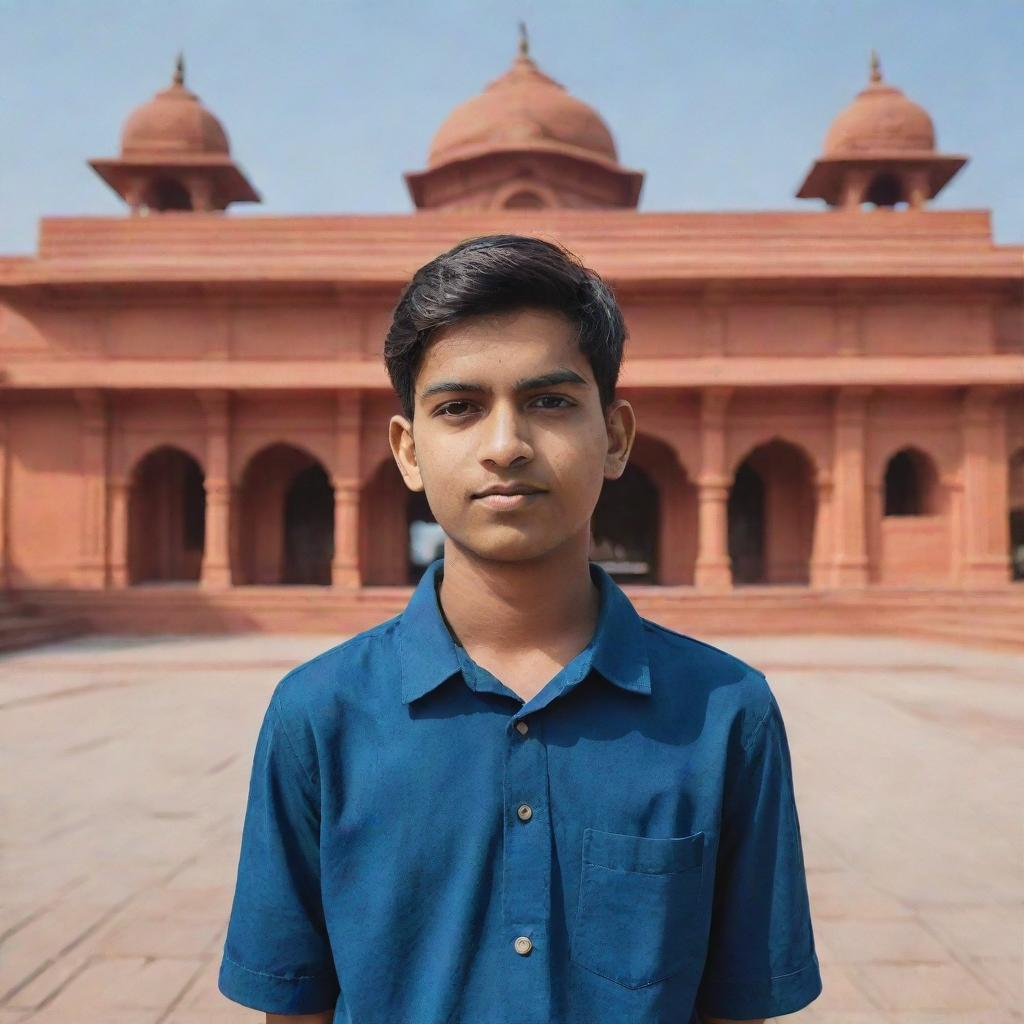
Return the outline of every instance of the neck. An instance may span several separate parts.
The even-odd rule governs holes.
[[[439,592],[444,616],[464,647],[511,654],[540,649],[583,648],[596,629],[601,597],[591,577],[589,566],[590,523],[582,534],[541,558],[517,562],[483,560],[447,537],[444,550],[444,573]]]

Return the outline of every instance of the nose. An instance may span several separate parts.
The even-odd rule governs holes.
[[[528,427],[525,417],[521,417],[513,404],[501,402],[497,402],[482,423],[482,434],[479,451],[480,461],[502,467],[510,466],[524,459],[532,459],[533,454],[528,435]]]

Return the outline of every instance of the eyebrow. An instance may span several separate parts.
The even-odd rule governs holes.
[[[522,378],[515,382],[514,389],[517,393],[562,384],[579,384],[586,385],[587,381],[581,375],[570,369],[559,369],[539,376]],[[491,393],[492,389],[488,386],[472,382],[456,381],[439,381],[425,387],[420,394],[421,399],[425,400],[434,394],[456,392]]]

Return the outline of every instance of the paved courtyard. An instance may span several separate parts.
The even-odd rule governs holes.
[[[228,1002],[215,987],[234,878],[249,770],[258,727],[274,684],[293,665],[339,641],[339,636],[79,639],[0,657],[2,832],[0,856],[0,1024],[256,1024],[264,1016]],[[702,637],[742,656],[766,672],[782,707],[790,739],[824,993],[810,1008],[779,1020],[826,1024],[994,1024],[1021,1020],[1024,945],[1024,656],[924,642],[866,637]]]

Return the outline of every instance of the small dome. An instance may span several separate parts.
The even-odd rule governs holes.
[[[122,132],[122,156],[159,153],[190,154],[229,154],[229,142],[224,128],[215,116],[203,107],[196,95],[184,86],[183,58],[179,56],[172,84],[159,92],[148,102],[135,109],[126,119]]]
[[[935,150],[935,132],[932,120],[924,108],[909,99],[898,89],[882,81],[877,55],[872,54],[870,83],[833,121],[826,136],[823,149],[825,156],[838,157],[865,154],[893,154],[931,152]]]
[[[517,148],[562,151],[617,162],[616,147],[608,127],[593,108],[569,94],[562,85],[540,71],[528,53],[525,30],[521,25],[519,51],[510,69],[486,86],[483,92],[455,108],[433,137],[427,165],[433,167],[461,156],[475,155],[490,148],[501,149]]]

